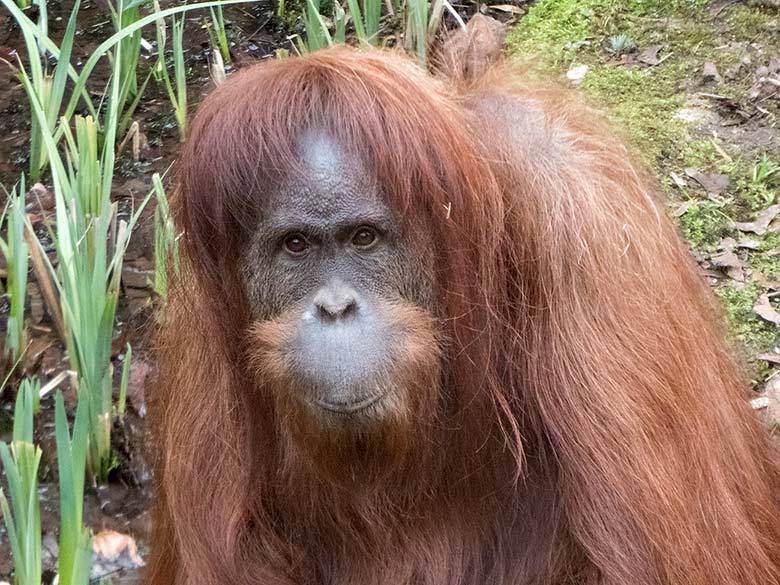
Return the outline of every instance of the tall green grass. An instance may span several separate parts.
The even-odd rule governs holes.
[[[16,585],[41,585],[42,569],[41,525],[37,477],[42,451],[33,441],[33,417],[41,388],[39,383],[25,379],[20,386],[16,399],[12,439],[10,446],[0,442],[0,457],[8,484],[11,501],[7,500],[5,494],[0,489],[0,504],[10,543],[14,565],[15,581]],[[55,401],[55,423],[60,501],[60,525],[58,563],[58,584],[63,585],[87,585],[92,558],[91,533],[84,527],[82,516],[88,422],[85,400],[80,396],[77,408],[72,439],[69,432],[62,394],[58,392]]]
[[[42,576],[41,545],[41,527],[37,475],[41,457],[41,449],[33,443],[33,398],[31,385],[22,384],[16,397],[12,438],[11,444],[0,443],[0,457],[7,480],[10,497],[10,505],[4,493],[0,489],[0,504],[11,548],[15,574],[15,584],[20,585],[40,585]]]
[[[88,423],[87,464],[95,481],[105,482],[114,462],[111,451],[111,429],[114,416],[111,353],[111,339],[118,300],[122,263],[132,228],[148,198],[127,222],[117,220],[117,206],[110,201],[116,155],[115,145],[123,106],[122,93],[133,84],[131,72],[123,72],[123,40],[131,39],[124,45],[134,47],[133,35],[144,26],[159,22],[166,17],[191,9],[215,6],[220,2],[209,2],[158,10],[149,15],[132,14],[118,21],[122,28],[97,47],[78,73],[68,64],[76,31],[76,17],[80,3],[76,0],[60,48],[47,36],[45,26],[33,22],[9,0],[0,0],[20,25],[30,59],[29,72],[19,62],[19,75],[27,94],[40,141],[41,156],[49,162],[55,199],[56,225],[52,233],[58,260],[58,267],[48,266],[59,293],[65,329],[65,342],[72,367],[77,373],[79,396],[86,396],[85,406]],[[183,137],[186,127],[186,92],[182,45],[183,19],[179,19],[173,26],[176,78],[177,118]],[[112,76],[98,115],[86,91],[87,81],[97,62],[111,51]],[[47,84],[41,67],[42,49],[58,61],[52,84]],[[92,116],[73,115],[80,100],[85,101]],[[72,94],[67,103],[62,98],[69,77],[72,84]],[[117,16],[128,15],[121,0],[115,8]],[[60,99],[52,100],[52,87]],[[164,56],[164,41],[159,50]]]
[[[30,146],[30,180],[37,183],[47,165],[48,155],[43,145],[43,136],[54,132],[58,117],[63,107],[66,84],[70,75],[75,78],[75,70],[69,67],[69,63],[75,37],[80,0],[76,0],[68,21],[61,45],[57,47],[48,41],[45,9],[41,11],[38,23],[34,23],[11,2],[3,0],[4,4],[19,23],[28,54],[29,73],[26,73],[18,56],[19,78],[26,74],[44,111],[43,119],[33,116],[31,123]],[[50,73],[45,48],[57,59],[57,66]],[[74,97],[70,99],[75,103],[82,93],[86,96],[86,92],[74,92]],[[95,114],[91,100],[87,99],[86,102],[91,113]]]
[[[163,186],[161,177],[155,173],[153,180],[154,191],[157,203],[155,211],[155,274],[154,291],[163,299],[167,298],[168,278],[169,273],[177,273],[179,268],[178,251],[178,246],[173,219],[171,215],[165,190]]]
[[[10,311],[6,325],[6,334],[4,346],[5,359],[16,364],[20,359],[26,347],[26,333],[24,321],[24,312],[26,296],[28,265],[28,251],[24,235],[25,225],[24,197],[25,187],[25,182],[23,177],[19,185],[12,190],[8,197],[6,208],[0,218],[0,228],[5,221],[6,231],[6,239],[0,238],[0,250],[5,258],[7,271],[6,286],[6,291],[10,304]]]
[[[177,19],[174,15],[172,19],[172,44],[174,79],[172,83],[165,57],[167,36],[164,17],[159,18],[156,22],[158,60],[154,69],[155,75],[164,85],[170,101],[173,107],[178,129],[180,143],[186,139],[187,121],[187,96],[186,73],[183,44],[183,36],[185,21],[183,16]],[[159,14],[162,12],[158,1],[154,0],[155,13]]]
[[[58,561],[59,585],[86,585],[89,581],[92,551],[90,531],[83,525],[83,495],[89,423],[87,402],[83,396],[79,396],[72,437],[69,431],[62,394],[58,392],[55,398],[55,429],[58,467],[60,510],[59,554]]]
[[[297,40],[297,48],[300,53],[314,52],[346,41],[346,23],[353,22],[354,38],[359,44],[378,45],[382,44],[382,0],[346,0],[347,10],[342,7],[338,0],[333,3],[334,11],[330,27],[320,8],[320,0],[307,0],[303,17],[306,38]],[[391,20],[395,17],[400,18],[405,49],[416,56],[421,66],[428,67],[429,48],[440,28],[444,9],[450,11],[462,27],[465,25],[448,0],[401,0],[392,3],[393,9],[388,8]]]
[[[227,35],[222,6],[217,6],[210,8],[211,21],[208,26],[208,33],[212,47],[216,47],[219,51],[224,64],[229,64],[231,59],[229,41]]]

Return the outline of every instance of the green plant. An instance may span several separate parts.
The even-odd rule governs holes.
[[[10,304],[10,311],[6,324],[5,357],[12,362],[17,362],[24,352],[26,345],[26,333],[24,323],[24,310],[26,295],[28,264],[28,251],[24,236],[25,224],[24,200],[25,184],[23,177],[19,185],[9,194],[6,209],[0,217],[0,227],[5,220],[7,236],[5,241],[0,237],[0,250],[5,258],[7,270],[7,283],[6,290]]]
[[[129,381],[129,377],[132,361],[132,349],[131,344],[127,343],[124,357],[123,366],[120,384],[119,395],[115,411],[115,416],[121,419],[123,418],[126,408],[127,389]]]
[[[165,20],[161,16],[156,22],[158,58],[154,71],[158,80],[163,82],[169,98],[174,110],[178,128],[180,142],[184,141],[186,137],[187,101],[186,72],[184,58],[183,43],[184,17],[178,19],[174,16],[172,20],[172,44],[175,85],[172,83],[165,60],[166,34]],[[160,15],[161,11],[158,0],[154,0],[155,13]]]
[[[105,142],[103,156],[98,159],[96,123],[90,119],[76,118],[77,141],[68,140],[69,169],[51,169],[55,188],[57,223],[54,237],[59,263],[56,275],[67,336],[66,343],[73,368],[78,372],[79,393],[85,393],[88,398],[90,436],[88,458],[90,469],[99,482],[105,481],[112,466],[110,436],[112,421],[112,386],[111,343],[115,313],[118,300],[122,261],[132,227],[123,222],[116,223],[117,205],[110,202],[110,184],[104,180],[113,174],[113,166],[105,166],[109,160],[113,161],[113,140]]]
[[[114,461],[110,447],[110,433],[113,414],[111,363],[111,339],[118,296],[122,262],[130,232],[148,198],[127,223],[117,222],[116,207],[110,201],[115,159],[115,145],[120,113],[121,75],[114,71],[104,99],[105,108],[101,120],[94,116],[73,116],[82,96],[90,111],[94,110],[86,92],[87,81],[98,61],[113,48],[112,65],[118,68],[123,59],[121,41],[147,25],[186,10],[236,2],[231,0],[174,7],[141,17],[112,35],[95,49],[78,74],[68,64],[79,0],[74,5],[61,49],[45,33],[45,27],[36,25],[10,0],[0,0],[20,25],[30,56],[30,73],[20,65],[19,75],[30,101],[34,123],[40,128],[41,147],[49,161],[55,198],[56,228],[52,234],[58,256],[58,267],[48,266],[60,295],[60,302],[65,323],[65,341],[72,367],[78,374],[79,397],[85,399],[89,433],[87,461],[93,477],[100,482],[105,481]],[[39,45],[59,62],[53,85],[64,87],[66,73],[73,81],[71,96],[56,126],[48,123],[50,96],[44,84],[36,83],[40,72]],[[183,20],[174,28],[175,44],[180,50]],[[183,83],[183,55],[179,49],[180,78]],[[58,144],[64,136],[65,142],[62,156]]]
[[[174,223],[169,208],[167,197],[159,174],[155,173],[152,179],[157,205],[155,212],[155,277],[154,290],[161,298],[165,299],[167,292],[167,278],[169,270],[173,270],[174,274],[178,272],[179,265],[178,254],[178,247]]]
[[[770,159],[767,154],[763,154],[753,167],[751,177],[754,184],[765,185],[771,181],[776,176],[780,175],[780,164]]]
[[[432,4],[429,0],[406,0],[406,19],[404,37],[406,50],[415,54],[421,66],[427,66],[428,58],[428,48],[439,27],[444,9],[447,4],[446,0],[433,0]]]
[[[303,18],[306,35],[305,41],[299,37],[297,42],[299,52],[304,53],[314,52],[333,45],[334,40],[329,31],[326,23],[320,12],[320,0],[306,0],[306,8],[304,12]],[[346,16],[343,10],[336,1],[334,5],[335,13],[334,18],[337,33],[345,34],[345,24]],[[343,42],[343,39],[339,39],[337,34],[337,41]]]
[[[0,443],[0,455],[7,480],[11,501],[11,507],[0,489],[0,503],[10,543],[14,565],[16,585],[40,585],[42,572],[41,559],[41,531],[38,493],[37,474],[42,451],[33,442],[33,401],[32,390],[29,385],[21,385],[16,398],[12,438],[11,444]]]
[[[40,412],[40,401],[41,383],[39,378],[24,378],[19,387],[19,391],[29,391],[32,397],[32,404],[33,414],[36,415]]]
[[[90,115],[97,119],[97,113],[90,99],[86,87],[91,75],[99,60],[126,37],[131,35],[145,26],[167,17],[192,10],[211,7],[254,2],[258,0],[212,0],[206,2],[178,5],[144,16],[119,30],[97,46],[78,73],[71,65],[67,65],[67,75],[73,82],[73,87],[60,119],[69,124],[80,101],[83,101]],[[43,84],[37,81],[43,77],[40,65],[41,53],[38,49],[38,43],[59,63],[67,64],[69,57],[69,51],[64,51],[68,40],[72,41],[75,31],[75,18],[81,0],[76,0],[62,44],[62,50],[48,37],[43,28],[37,25],[11,0],[0,0],[2,4],[16,21],[22,32],[29,57],[31,72],[27,74],[38,98],[43,103],[48,103],[41,99],[46,93],[40,90]],[[60,122],[54,133],[55,145],[64,134],[64,126]],[[109,104],[118,102],[118,94]],[[38,124],[37,119],[33,119],[33,124]],[[73,21],[73,30],[69,28]]]
[[[230,52],[230,47],[225,26],[222,5],[210,8],[211,23],[208,26],[208,33],[212,47],[217,47],[221,55],[224,64],[229,64],[231,59]]]
[[[86,448],[88,441],[88,408],[85,395],[79,396],[72,437],[69,432],[62,394],[58,392],[55,398],[55,430],[57,450],[60,508],[60,523],[58,569],[60,585],[86,585],[89,581],[89,574],[91,562],[91,534],[83,525],[83,495],[86,459]]]
[[[111,180],[113,176],[114,148],[117,109],[109,107],[103,149],[98,147],[96,122],[89,117],[75,119],[75,137],[66,129],[66,164],[59,155],[53,137],[45,136],[50,160],[56,212],[56,229],[52,234],[59,262],[56,271],[50,263],[49,267],[60,294],[60,302],[66,329],[66,345],[73,369],[77,372],[79,397],[85,399],[89,422],[88,461],[91,472],[97,481],[104,483],[113,464],[110,439],[112,419],[112,386],[111,341],[119,289],[122,261],[132,227],[143,206],[132,217],[129,224],[116,221],[117,205],[110,202]],[[119,89],[118,77],[112,80],[111,95],[115,96]],[[34,98],[34,114],[43,117],[43,109]],[[34,91],[27,82],[28,91]]]
[[[107,55],[111,61],[112,73],[120,78],[120,89],[118,101],[115,107],[119,113],[120,119],[117,135],[122,136],[126,133],[132,121],[133,114],[145,90],[152,73],[148,74],[139,88],[137,74],[141,51],[141,29],[139,28],[130,35],[123,38],[118,44],[118,53],[122,57],[115,62],[113,53],[108,50]],[[116,6],[109,0],[108,5],[115,31],[119,32],[141,19],[140,6],[145,3],[145,0],[127,2],[120,0]]]
[[[362,10],[358,0],[347,0],[349,11],[354,24],[356,36],[359,42],[366,44],[379,45],[380,20],[382,3],[381,0],[363,0],[362,5]]]
[[[17,55],[20,79],[22,74],[27,75],[45,114],[42,120],[33,116],[31,122],[30,147],[30,177],[33,182],[38,181],[47,164],[47,153],[43,145],[43,134],[50,134],[54,131],[58,116],[62,107],[69,70],[69,61],[75,36],[77,16],[81,0],[76,0],[70,15],[60,47],[49,45],[42,39],[47,39],[45,10],[41,11],[38,24],[34,23],[19,11],[15,12],[10,9],[10,1],[2,1],[17,19],[22,32],[29,58],[29,74],[25,73],[21,58]],[[58,64],[54,69],[54,73],[50,74],[47,66],[41,65],[48,62],[45,55],[47,49],[56,59]],[[71,100],[75,103],[83,92],[75,92]],[[91,113],[95,114],[91,101],[87,98],[86,102]]]
[[[636,43],[627,35],[621,34],[612,36],[607,39],[606,51],[617,57],[631,52],[636,49]]]

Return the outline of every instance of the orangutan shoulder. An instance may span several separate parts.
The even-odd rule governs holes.
[[[570,147],[572,140],[572,134],[567,126],[565,118],[560,116],[540,97],[530,94],[497,92],[483,94],[469,103],[468,108],[473,119],[474,135],[490,150],[504,149],[508,158],[534,159],[547,162],[560,158]]]

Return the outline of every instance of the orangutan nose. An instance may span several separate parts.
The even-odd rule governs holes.
[[[313,301],[316,311],[315,311],[320,320],[325,322],[334,321],[346,318],[357,312],[358,306],[358,293],[352,288],[339,281],[335,281],[323,287],[316,293]]]

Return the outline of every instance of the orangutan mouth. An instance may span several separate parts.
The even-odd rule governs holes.
[[[330,412],[342,415],[354,415],[366,410],[373,405],[380,401],[387,394],[381,393],[358,401],[344,402],[330,402],[323,400],[313,400],[315,405]]]

